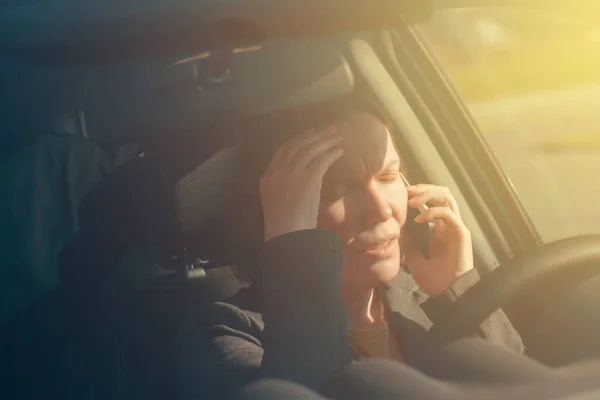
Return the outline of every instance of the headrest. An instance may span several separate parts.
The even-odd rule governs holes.
[[[233,180],[237,153],[236,148],[232,146],[221,150],[191,172],[178,182],[175,187],[175,202],[176,212],[184,234],[203,230],[210,225],[219,214]]]

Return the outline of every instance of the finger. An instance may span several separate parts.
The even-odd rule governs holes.
[[[468,233],[468,230],[460,218],[453,212],[449,208],[445,207],[432,207],[427,210],[415,218],[415,222],[420,223],[418,224],[427,223],[433,221],[441,221],[447,226],[453,228],[457,231],[463,233]]]
[[[315,135],[315,129],[310,129],[295,137],[282,144],[275,152],[271,160],[270,165],[279,165],[284,155],[290,146],[294,143],[298,141],[300,137],[305,137],[307,138],[312,135]]]
[[[426,187],[416,191],[408,190],[409,196],[408,204],[414,208],[418,208],[424,205],[429,204],[440,207],[449,207],[456,215],[460,217],[460,212],[458,204],[451,193],[448,188],[431,185],[426,185]]]
[[[287,142],[277,150],[270,166],[273,165],[279,167],[288,166],[299,151],[315,142],[332,136],[335,132],[335,126],[331,126],[321,131],[310,130],[294,138]]]
[[[327,137],[312,143],[297,153],[296,155],[290,163],[290,168],[293,170],[303,170],[307,168],[317,156],[329,151],[338,147],[342,141],[342,136],[337,136]]]
[[[430,184],[415,184],[413,185],[409,185],[407,186],[407,190],[410,194],[414,195],[418,195],[429,191],[437,189],[441,189],[445,191],[450,192],[450,190],[446,187]]]
[[[436,187],[438,187],[436,185],[428,184],[414,184],[412,185],[408,185],[407,188],[411,193],[418,194],[422,193],[431,188]]]
[[[320,178],[322,178],[333,164],[343,155],[343,150],[339,148],[334,148],[330,150],[322,153],[315,157],[310,164],[308,168]]]

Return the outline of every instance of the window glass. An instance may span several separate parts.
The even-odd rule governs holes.
[[[581,234],[600,234],[600,208],[597,204],[600,196],[600,26],[594,13],[559,10],[538,10],[520,7],[441,10],[432,21],[415,28],[469,110],[511,181],[544,242]]]

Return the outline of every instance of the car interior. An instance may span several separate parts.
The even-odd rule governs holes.
[[[247,284],[233,273],[225,218],[230,203],[229,188],[236,169],[236,146],[240,135],[259,135],[266,130],[291,128],[320,109],[351,96],[373,96],[392,115],[398,140],[413,180],[439,183],[450,188],[464,211],[463,217],[473,236],[476,266],[485,278],[457,302],[441,324],[434,325],[423,345],[455,338],[482,321],[497,308],[502,306],[523,338],[530,356],[553,367],[600,355],[600,275],[600,235],[572,237],[547,244],[527,243],[515,247],[517,232],[511,237],[486,196],[490,181],[510,193],[500,174],[476,177],[494,167],[493,160],[478,172],[460,167],[460,153],[448,143],[456,131],[471,131],[467,116],[433,66],[419,67],[426,57],[409,34],[410,26],[429,19],[437,7],[457,7],[461,1],[375,1],[372,8],[359,1],[231,1],[226,8],[209,1],[183,2],[77,1],[6,3],[0,9],[0,46],[5,120],[1,134],[0,173],[3,190],[1,267],[3,271],[0,344],[6,398],[180,399],[175,365],[174,342],[180,322],[197,305],[224,300]],[[485,146],[471,138],[462,144],[476,150]],[[526,223],[516,221],[512,230],[526,229]],[[341,2],[349,11],[340,17]],[[488,157],[481,151],[472,159]],[[497,200],[512,204],[509,196]]]

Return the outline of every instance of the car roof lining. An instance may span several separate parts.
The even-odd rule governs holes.
[[[311,37],[396,25],[403,17],[426,19],[433,10],[434,0],[377,0],[371,1],[323,0],[230,0],[217,2],[210,0],[151,0],[147,1],[127,0],[90,1],[82,0],[59,0],[50,2],[37,2],[0,9],[0,48],[16,54],[50,62],[77,63],[90,61],[96,62],[162,57],[168,54],[205,51],[243,46],[274,38]]]
[[[594,15],[595,8],[600,8],[586,0],[575,0],[568,2],[556,0],[372,0],[367,2],[363,0],[280,0],[276,2],[269,0],[230,0],[217,2],[210,0],[109,0],[101,2],[86,0],[55,0],[57,1],[13,3],[0,8],[0,49],[20,56],[39,61],[64,64],[99,63],[112,61],[157,58],[178,53],[209,51],[224,48],[242,47],[269,39],[326,36],[352,31],[378,29],[395,26],[403,22],[420,22],[429,20],[436,9],[494,6],[509,6],[562,9],[566,12],[578,8]]]
[[[206,79],[198,76],[213,69],[211,58],[201,58],[191,61],[187,58],[177,57],[141,62],[98,65],[93,67],[53,68],[37,68],[31,73],[15,74],[15,80],[20,80],[28,91],[36,93],[34,110],[28,109],[30,114],[43,114],[46,121],[46,132],[51,131],[51,112],[56,119],[68,116],[85,121],[85,130],[90,140],[100,143],[124,143],[151,140],[151,135],[168,140],[180,131],[188,135],[203,134],[215,123],[252,115],[260,115],[281,109],[289,109],[333,100],[346,96],[354,90],[355,78],[344,54],[345,47],[352,37],[359,36],[372,43],[373,31],[319,39],[288,40],[273,40],[266,42],[259,48],[235,53],[225,62],[224,67],[231,69],[232,78],[227,82],[212,86],[206,84]],[[29,118],[19,125],[21,131],[29,131],[30,127],[39,118]],[[14,84],[10,91],[18,91],[19,84]],[[18,97],[19,101],[25,103],[27,99]]]
[[[274,110],[292,108],[304,105],[337,99],[352,92],[354,85],[354,76],[342,52],[348,37],[335,37],[321,40],[275,40],[266,42],[258,49],[234,54],[223,63],[222,70],[230,70],[231,79],[215,86],[206,85],[206,77],[200,76],[214,69],[210,58],[181,63],[164,61],[160,62],[99,68],[90,71],[89,78],[83,82],[89,94],[84,96],[87,129],[91,138],[95,135],[104,138],[111,136],[118,138],[152,133],[168,136],[172,131],[197,129],[222,119],[227,120],[233,117],[267,113]]]

